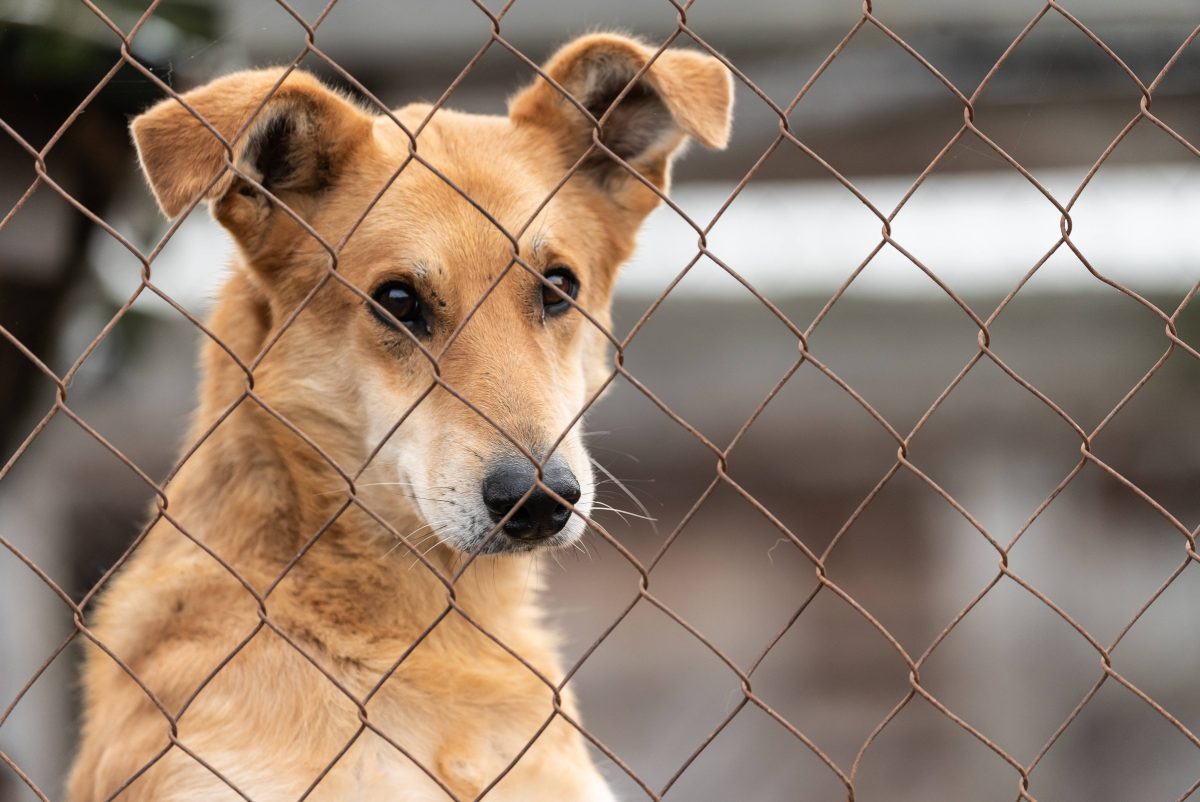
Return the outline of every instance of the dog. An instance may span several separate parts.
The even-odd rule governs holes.
[[[591,34],[567,43],[509,103],[508,116],[480,116],[413,104],[386,114],[372,111],[300,70],[269,69],[234,73],[148,109],[130,125],[142,168],[165,216],[175,219],[203,200],[236,244],[235,264],[208,322],[198,406],[182,465],[171,479],[154,524],[87,618],[81,744],[67,784],[71,802],[138,801],[448,800],[611,802],[615,797],[589,755],[573,696],[553,689],[565,676],[530,582],[535,551],[574,544],[585,532],[596,488],[578,419],[611,378],[607,330],[617,269],[631,256],[639,226],[667,190],[672,162],[688,140],[724,148],[731,126],[732,79],[719,59],[690,49],[655,50],[622,34]]]

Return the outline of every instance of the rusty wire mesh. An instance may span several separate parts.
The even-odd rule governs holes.
[[[1200,737],[1122,672],[1114,653],[1132,627],[1192,563],[1200,560],[1195,544],[1199,528],[1188,526],[1141,487],[1093,453],[1092,442],[1174,355],[1200,361],[1198,346],[1181,338],[1176,322],[1200,290],[1197,282],[1174,309],[1166,309],[1096,269],[1072,239],[1072,211],[1081,193],[1135,127],[1154,126],[1198,158],[1200,149],[1153,113],[1155,92],[1200,31],[1199,27],[1182,36],[1177,50],[1148,84],[1062,3],[1048,1],[1025,26],[975,88],[959,88],[894,30],[865,0],[860,17],[791,99],[780,105],[688,23],[691,2],[666,0],[678,21],[672,34],[654,44],[656,58],[670,46],[689,45],[717,57],[778,119],[778,133],[710,219],[694,220],[602,142],[597,118],[593,143],[538,208],[544,207],[588,159],[602,153],[652,190],[696,234],[695,254],[622,339],[604,330],[614,350],[612,369],[604,388],[620,379],[634,387],[710,454],[713,478],[650,560],[641,560],[598,522],[591,528],[627,560],[639,577],[621,611],[558,682],[542,675],[517,652],[490,633],[484,633],[537,676],[554,698],[554,711],[514,761],[482,791],[481,798],[504,777],[557,716],[574,727],[651,799],[662,799],[691,765],[748,705],[758,708],[820,760],[854,800],[858,773],[878,737],[907,705],[928,705],[996,755],[1011,769],[1013,798],[1037,800],[1030,776],[1106,683],[1120,685],[1200,750]],[[268,628],[298,651],[353,703],[361,718],[358,732],[308,788],[307,797],[360,735],[369,730],[409,757],[403,746],[372,721],[366,705],[418,645],[447,615],[473,619],[456,601],[455,583],[478,554],[478,548],[454,576],[445,576],[415,549],[412,554],[445,585],[446,608],[364,697],[357,697],[269,616],[267,601],[273,590],[343,512],[356,506],[390,529],[358,496],[356,484],[384,442],[363,465],[340,465],[254,390],[254,371],[288,326],[324,286],[338,283],[371,302],[337,272],[338,256],[354,229],[340,242],[327,242],[295,212],[287,213],[329,254],[327,273],[252,361],[243,361],[226,348],[245,375],[244,391],[158,482],[71,408],[71,380],[144,293],[158,296],[209,340],[217,338],[205,324],[155,284],[151,267],[186,215],[175,222],[152,250],[142,251],[60,185],[46,167],[47,157],[100,91],[126,66],[138,71],[165,95],[184,103],[175,89],[133,56],[131,43],[160,4],[152,1],[136,24],[123,30],[92,0],[81,0],[120,44],[121,57],[40,149],[1,119],[0,127],[35,164],[36,178],[0,223],[5,228],[35,192],[50,189],[123,246],[142,266],[140,284],[66,372],[57,374],[15,334],[0,326],[0,334],[56,386],[56,400],[0,470],[1,482],[55,417],[66,417],[107,450],[154,494],[154,514],[120,559],[78,600],[0,532],[0,543],[57,595],[74,620],[73,631],[46,658],[0,714],[1,727],[38,679],[78,641],[92,641],[140,685],[171,727],[171,740],[155,760],[172,750],[184,751],[241,796],[247,795],[177,737],[176,721],[219,670],[219,666],[179,710],[167,709],[128,666],[89,630],[88,607],[157,521],[167,520],[237,579],[258,604],[260,623],[239,643],[238,650]],[[257,405],[308,444],[345,482],[345,501],[265,591],[261,593],[171,515],[171,479],[208,436],[241,405]],[[740,686],[741,696],[718,725],[704,735],[665,783],[652,784],[561,706],[561,691],[581,667],[640,603],[654,606],[720,659]],[[1033,756],[1020,760],[959,714],[922,683],[922,666],[979,603],[1002,582],[1013,583],[1067,624],[1096,653],[1096,681]],[[720,266],[787,328],[796,344],[795,361],[727,443],[712,442],[625,366],[624,352],[682,279],[704,258]],[[893,208],[881,208],[794,132],[789,117],[856,35],[869,27],[881,32],[932,75],[961,108],[963,122]],[[1139,304],[1162,323],[1161,356],[1094,428],[1087,428],[990,348],[990,327],[1048,259],[1068,250],[1094,278]],[[867,413],[895,444],[895,462],[820,551],[810,546],[727,471],[727,461],[748,430],[796,372],[808,363]],[[798,324],[707,246],[707,236],[774,152],[792,148],[814,161],[872,214],[880,225],[879,238],[811,322]],[[938,286],[977,330],[977,349],[909,431],[900,430],[808,347],[811,336],[860,275],[885,248],[897,252]],[[884,488],[905,471],[930,488],[995,551],[995,574],[922,651],[912,652],[826,570],[830,555]],[[1140,97],[1125,126],[1098,156],[1070,197],[1058,197],[975,123],[975,103],[1022,42],[1050,16],[1065,20],[1121,69]],[[1112,640],[1104,642],[1009,565],[1008,552],[1089,464],[1123,484],[1179,535],[1178,564]],[[1079,462],[1047,494],[1018,532],[993,532],[908,457],[910,444],[974,368],[988,361],[1055,415],[1078,438]],[[1018,173],[1058,211],[1061,235],[993,309],[978,312],[892,234],[892,222],[955,145],[964,140],[984,147]],[[655,568],[706,502],[721,487],[731,489],[762,515],[810,564],[819,582],[753,661],[738,663],[654,592]],[[868,623],[895,653],[908,677],[908,689],[866,737],[852,761],[841,763],[755,691],[755,672],[820,594],[833,596]],[[287,71],[314,57],[402,129],[410,141],[410,153],[393,180],[413,161],[438,172],[420,153],[421,126],[409,131],[367,87],[318,46],[318,31],[337,1],[308,21],[284,0],[275,0],[294,20],[301,44]],[[441,109],[488,51],[502,48],[550,83],[536,60],[505,39],[505,19],[515,0],[494,11],[478,0],[473,5],[487,19],[492,32],[428,113]],[[442,174],[442,179],[496,226],[511,245],[511,260],[492,285],[493,290],[510,271],[531,270],[517,244],[521,231],[506,231],[471,196]],[[39,787],[12,757],[0,751],[0,760],[42,801],[55,798],[53,789]],[[421,399],[439,387],[491,420],[436,372],[438,356],[418,345],[435,367],[435,379]],[[229,169],[286,209],[286,205],[234,164],[230,142],[223,140]],[[117,799],[153,762],[111,792]],[[412,758],[452,798],[456,798],[430,768]],[[485,293],[457,327],[456,336],[487,297]],[[1177,797],[1181,802],[1200,789],[1199,779]],[[648,63],[620,96],[624,97],[648,68]],[[578,412],[576,422],[597,399],[593,396]]]

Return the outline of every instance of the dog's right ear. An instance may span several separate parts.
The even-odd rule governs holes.
[[[293,70],[281,84],[282,68],[233,73],[182,95],[183,102],[168,97],[132,121],[131,130],[145,175],[164,214],[172,219],[203,195],[211,203],[214,217],[227,227],[250,256],[262,250],[274,229],[295,227],[276,224],[291,217],[259,189],[227,168],[229,152],[237,169],[261,185],[303,219],[311,211],[323,190],[334,180],[356,148],[371,137],[372,119],[360,108],[307,73]],[[229,142],[229,151],[208,126]]]
[[[597,133],[606,150],[633,168],[645,180],[663,192],[667,191],[671,163],[689,138],[715,150],[726,147],[730,133],[733,88],[731,72],[716,57],[685,49],[670,49],[658,53],[640,41],[618,34],[590,34],[578,38],[561,48],[542,67],[538,78],[509,101],[510,118],[518,125],[541,129],[552,135],[568,165],[590,150],[596,150],[580,172],[617,202],[618,208],[643,216],[658,203],[660,197],[635,179],[608,154],[592,146]],[[595,122],[607,117],[603,130],[594,132]]]

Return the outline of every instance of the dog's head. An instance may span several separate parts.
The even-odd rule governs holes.
[[[612,375],[607,353],[611,295],[618,267],[631,255],[637,230],[667,188],[672,160],[690,136],[711,148],[725,146],[730,124],[731,78],[717,58],[670,49],[658,55],[639,42],[616,35],[589,35],[566,45],[543,66],[545,74],[511,98],[508,117],[476,116],[412,104],[389,115],[371,113],[301,71],[261,70],[230,75],[148,110],[132,126],[143,168],[166,216],[176,217],[202,197],[238,244],[241,269],[262,300],[265,331],[285,330],[255,373],[256,391],[302,430],[335,452],[363,459],[384,442],[373,460],[442,540],[464,551],[478,548],[502,520],[505,525],[482,548],[490,553],[566,544],[581,536],[588,513],[593,499],[592,470],[577,427],[581,412]],[[597,147],[591,117],[604,120]]]

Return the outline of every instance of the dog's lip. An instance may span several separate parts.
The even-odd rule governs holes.
[[[548,546],[545,539],[531,541],[513,538],[505,536],[504,541],[504,551],[515,553],[531,552]]]
[[[552,550],[566,546],[573,539],[560,533],[534,540],[515,538],[502,531],[490,537],[492,529],[482,533],[467,547],[455,546],[461,551],[468,553],[478,552],[479,556],[492,556],[527,553],[543,550]]]
[[[507,553],[524,553],[552,547],[551,541],[555,538],[545,538],[534,540],[529,540],[512,537],[503,532],[487,542],[482,553],[500,554]]]

